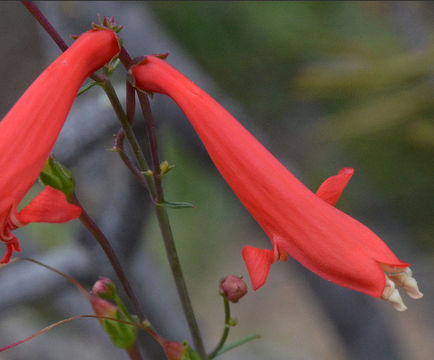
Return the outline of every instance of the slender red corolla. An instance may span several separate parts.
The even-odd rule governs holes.
[[[381,239],[361,223],[334,207],[340,195],[353,173],[353,169],[345,168],[325,181],[315,195],[290,172],[227,111],[205,92],[166,62],[155,56],[148,56],[130,70],[137,88],[147,91],[165,94],[172,98],[184,112],[201,139],[215,165],[234,192],[271,240],[272,250],[260,249],[249,246],[244,247],[243,254],[254,290],[265,284],[271,264],[279,260],[285,261],[289,255],[313,272],[336,284],[391,301],[398,310],[406,309],[395,286],[404,287],[412,297],[422,297],[411,274],[408,263],[400,261]]]
[[[18,214],[17,207],[25,195],[38,177],[52,149],[80,87],[88,76],[111,60],[120,50],[117,34],[109,30],[92,30],[83,34],[36,79],[0,123],[0,239],[6,244],[6,252],[0,263],[7,263],[14,251],[20,251],[19,243],[11,231],[32,222],[64,222],[78,217],[82,211],[77,207],[68,203],[64,193],[48,186]]]

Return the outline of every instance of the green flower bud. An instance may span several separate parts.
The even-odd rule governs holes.
[[[75,181],[72,172],[67,168],[59,162],[52,156],[50,156],[44,166],[40,174],[39,178],[42,184],[46,186],[50,186],[54,188],[63,192],[68,199],[71,196],[75,189]]]

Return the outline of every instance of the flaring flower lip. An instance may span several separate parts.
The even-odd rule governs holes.
[[[0,165],[3,170],[0,179],[0,239],[6,244],[6,253],[0,263],[8,262],[14,250],[20,251],[19,242],[12,233],[13,230],[30,222],[62,222],[77,218],[81,212],[79,208],[67,202],[65,195],[57,190],[47,187],[26,207],[20,213],[16,212],[17,206],[38,177],[52,149],[80,87],[88,76],[114,58],[120,50],[117,34],[109,30],[90,30],[82,35],[38,77],[17,102],[0,123]]]
[[[259,224],[271,240],[273,250],[259,249],[247,245],[243,250],[243,255],[255,290],[264,285],[271,264],[278,260],[286,260],[290,255],[313,272],[334,283],[377,297],[383,296],[386,286],[386,277],[382,266],[387,266],[402,270],[408,267],[408,263],[400,261],[381,239],[364,225],[334,207],[343,190],[353,174],[353,168],[344,168],[336,175],[329,178],[323,183],[315,194],[305,186],[290,172],[229,113],[211,97],[187,78],[164,61],[154,56],[146,56],[140,63],[131,67],[130,71],[136,87],[145,91],[165,94],[172,98],[184,112],[202,141],[216,167],[242,203]]]

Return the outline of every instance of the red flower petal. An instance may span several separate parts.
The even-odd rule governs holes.
[[[16,252],[20,252],[21,251],[18,240],[17,239],[13,234],[10,234],[11,238],[11,239],[6,242],[6,251],[3,257],[0,261],[0,263],[8,263],[14,251]]]
[[[18,219],[21,224],[25,225],[31,222],[62,223],[78,218],[81,213],[81,208],[68,202],[64,193],[47,185],[43,191],[26,206],[23,209],[18,215]]]
[[[52,63],[33,83],[21,97],[0,123],[0,167],[2,171],[0,178],[0,239],[6,243],[7,251],[3,260],[7,261],[13,251],[19,248],[16,239],[11,244],[11,231],[20,225],[15,217],[15,209],[39,175],[52,149],[80,87],[87,77],[112,59],[120,50],[117,35],[111,30],[92,30],[85,33],[67,50]],[[23,221],[64,221],[78,216],[77,210],[61,201],[50,205],[44,192],[22,215]],[[62,212],[57,214],[50,206]],[[50,201],[57,197],[52,196]],[[46,214],[41,213],[46,210]]]
[[[253,289],[256,290],[264,285],[268,276],[269,271],[270,267],[273,262],[273,251],[264,249],[260,249],[250,246],[245,246],[243,249],[242,254],[247,267],[252,284]]]
[[[37,78],[21,97],[0,123],[0,166],[2,173],[0,180],[0,197],[7,196],[13,197],[18,204],[37,178],[51,151],[74,101],[79,88],[88,76],[113,58],[119,52],[119,47],[115,33],[108,30],[92,30],[83,34]]]
[[[354,169],[350,168],[344,168],[339,171],[337,175],[330,177],[323,182],[317,191],[316,195],[333,206],[336,204],[344,189],[354,173]]]

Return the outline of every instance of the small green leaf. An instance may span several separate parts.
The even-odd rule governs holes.
[[[93,81],[87,84],[83,87],[80,90],[77,94],[77,97],[81,95],[96,85],[99,85],[99,83],[95,81]]]
[[[109,75],[110,76],[116,69],[120,63],[120,59],[118,58],[114,59],[108,64],[106,66],[107,75]]]
[[[242,345],[253,340],[261,338],[260,337],[260,335],[256,334],[252,335],[249,335],[239,340],[232,343],[226,345],[219,350],[216,356],[216,357],[226,352]]]
[[[193,208],[196,207],[192,204],[188,202],[177,202],[169,201],[165,201],[157,204],[159,206],[164,207],[178,209],[189,208]]]

